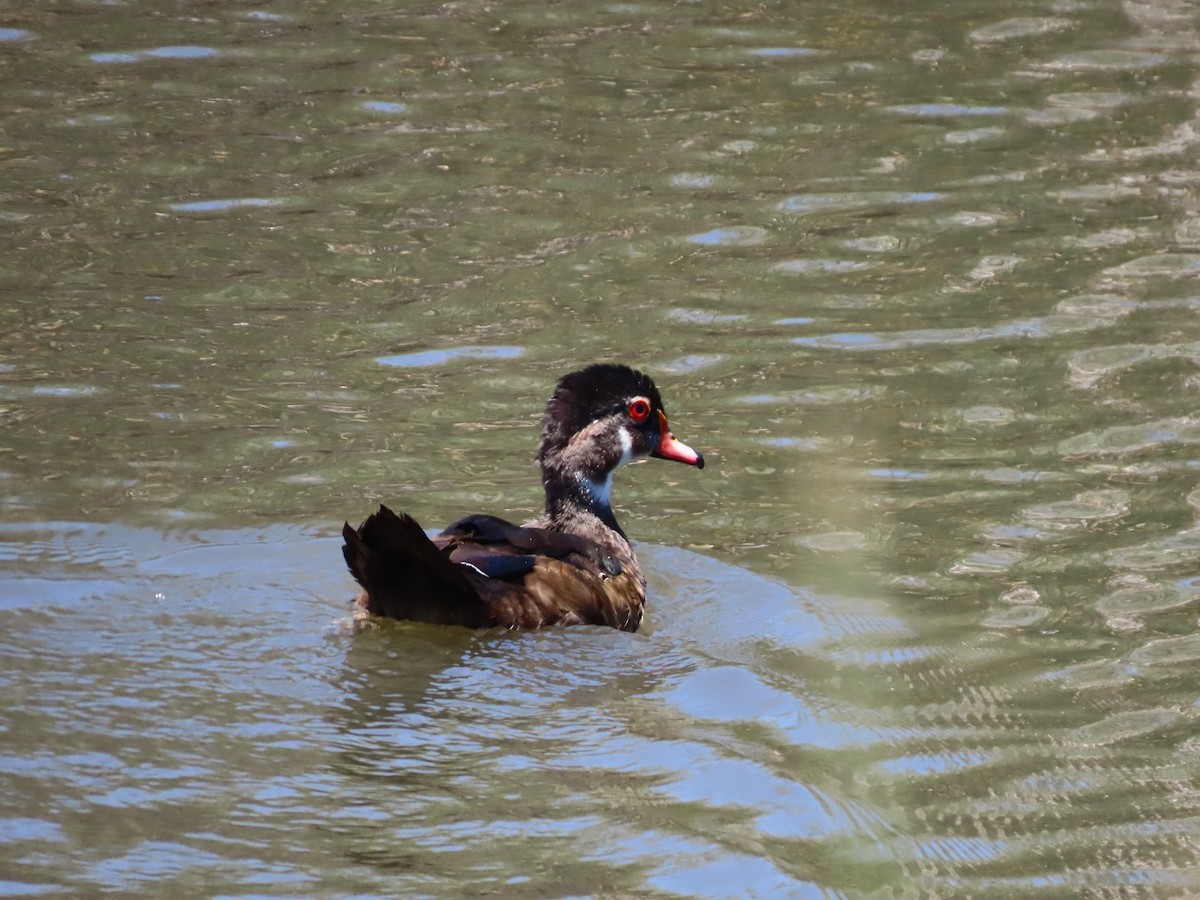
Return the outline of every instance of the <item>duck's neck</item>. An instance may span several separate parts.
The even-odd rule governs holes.
[[[633,444],[631,435],[623,427],[610,434],[594,423],[562,446],[543,445],[539,455],[546,498],[544,519],[549,527],[586,536],[595,540],[619,542],[628,547],[628,540],[617,522],[611,506],[612,473],[633,459]]]
[[[546,490],[545,521],[548,527],[601,540],[606,537],[605,532],[612,532],[627,544],[628,539],[615,518],[611,505],[612,472],[607,473],[602,480],[595,480],[580,472],[564,472],[547,469],[543,471],[543,482]]]
[[[644,590],[644,580],[633,548],[614,516],[610,501],[612,470],[600,479],[589,478],[578,469],[566,470],[547,465],[543,470],[543,481],[546,491],[545,513],[536,525],[584,537],[605,547],[638,592]]]

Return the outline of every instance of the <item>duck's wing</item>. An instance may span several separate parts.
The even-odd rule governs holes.
[[[644,599],[643,587],[628,573],[614,578],[601,578],[569,562],[538,556],[530,569],[518,578],[473,578],[476,589],[490,610],[494,624],[512,628],[536,628],[551,625],[595,624],[630,631],[636,630],[641,621]]]
[[[517,525],[495,516],[479,514],[460,519],[435,538],[435,542],[451,549],[451,558],[458,562],[480,564],[487,555],[500,558],[524,557],[530,566],[538,556],[567,562],[595,575],[617,576],[621,574],[621,563],[601,544],[582,536],[543,528]],[[508,577],[521,574],[511,563],[497,560],[495,573],[484,571],[491,577]]]
[[[349,569],[364,590],[358,601],[370,613],[392,618],[477,627],[535,628],[549,625],[598,624],[634,631],[640,622],[644,596],[642,586],[596,543],[578,537],[538,528],[525,528],[491,516],[470,516],[430,539],[414,518],[382,506],[357,529],[345,524],[343,553]]]
[[[542,528],[519,526],[494,516],[476,515],[459,520],[433,539],[451,561],[467,569],[469,580],[491,611],[494,623],[508,627],[537,627],[554,624],[602,624],[625,630],[637,629],[644,602],[643,588],[602,545],[583,537]]]

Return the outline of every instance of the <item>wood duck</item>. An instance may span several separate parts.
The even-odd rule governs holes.
[[[546,498],[544,515],[522,527],[491,515],[470,515],[430,539],[413,517],[382,506],[357,529],[345,523],[343,554],[351,573],[363,589],[357,603],[371,614],[401,619],[473,627],[535,628],[550,625],[599,624],[634,632],[642,621],[646,585],[632,547],[615,518],[610,499],[613,472],[630,461],[650,456],[703,468],[703,456],[672,435],[658,389],[649,377],[624,365],[596,364],[562,377],[549,401],[543,421],[538,456]]]

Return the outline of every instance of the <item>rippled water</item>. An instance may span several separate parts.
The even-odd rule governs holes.
[[[1200,635],[1200,440],[1198,8],[1185,0],[1141,2],[607,5],[298,3],[285,7],[79,3],[5,11],[1,19],[0,266],[0,660],[0,893],[315,896],[1187,896],[1200,892]],[[434,527],[475,509],[521,516],[537,510],[536,418],[556,376],[596,358],[639,363],[661,382],[675,431],[712,461],[703,473],[653,462],[621,473],[616,500],[650,577],[651,609],[637,636],[584,628],[521,634],[352,623],[337,531],[384,499]]]

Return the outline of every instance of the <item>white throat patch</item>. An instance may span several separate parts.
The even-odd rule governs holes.
[[[619,432],[622,448],[622,454],[618,462],[613,471],[632,461],[633,449],[633,440],[632,436],[626,428],[622,427]]]
[[[582,475],[578,476],[580,481],[597,506],[611,508],[611,493],[613,472],[632,461],[633,455],[633,438],[626,428],[622,427],[618,432],[622,447],[622,454],[614,468],[607,473],[603,481],[595,481]]]

